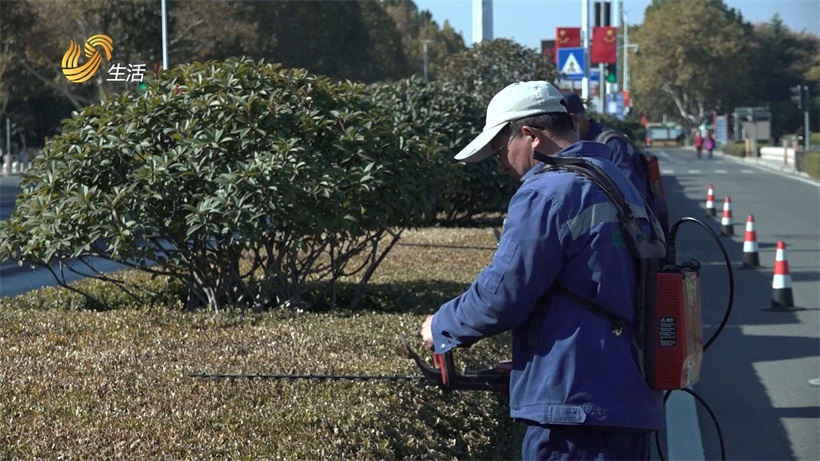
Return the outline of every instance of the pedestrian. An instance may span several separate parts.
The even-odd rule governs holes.
[[[646,178],[646,173],[642,159],[628,140],[628,137],[619,136],[607,138],[606,143],[612,150],[610,160],[623,171],[630,181],[638,190],[653,210],[657,212]],[[568,93],[564,95],[567,105],[567,109],[574,121],[581,140],[593,141],[598,140],[600,136],[607,128],[588,116],[582,100],[576,93]]]
[[[699,131],[698,131],[695,136],[694,143],[695,149],[696,147],[697,158],[700,159],[702,154],[703,144],[703,137]]]
[[[706,138],[705,141],[705,148],[707,151],[708,155],[710,159],[713,157],[713,151],[715,147],[715,136],[713,132],[710,132]]]
[[[510,200],[505,225],[491,264],[481,271],[465,292],[444,304],[421,324],[421,337],[428,347],[442,354],[456,347],[467,347],[484,338],[512,329],[512,370],[510,378],[510,416],[528,425],[522,448],[522,459],[650,459],[650,433],[664,426],[662,395],[648,387],[638,364],[634,320],[637,298],[636,263],[625,244],[615,209],[603,189],[582,175],[559,170],[547,170],[540,159],[581,157],[603,169],[614,182],[637,217],[642,231],[648,234],[651,216],[642,197],[619,168],[609,161],[610,149],[597,142],[580,141],[560,91],[545,81],[530,81],[509,85],[494,96],[488,106],[484,131],[455,156],[458,161],[475,162],[495,156],[501,170],[523,182]],[[627,321],[623,334],[617,335],[608,321],[583,309],[580,297]]]

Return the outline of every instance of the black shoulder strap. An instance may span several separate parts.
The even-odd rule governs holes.
[[[570,299],[587,311],[609,322],[613,328],[612,333],[617,336],[621,335],[626,324],[626,321],[610,313],[598,305],[570,291],[560,284],[556,284],[555,287],[561,294]],[[540,324],[540,322],[536,322],[536,324]]]
[[[622,232],[627,235],[625,239],[632,255],[636,260],[640,260],[642,256],[639,251],[639,243],[636,239],[641,239],[643,235],[632,210],[625,200],[623,194],[611,178],[599,166],[580,157],[549,157],[536,152],[535,158],[547,165],[539,173],[560,169],[575,173],[587,178],[603,190],[616,208],[619,222]],[[649,225],[654,238],[658,238],[657,231],[654,225]],[[647,214],[651,216],[651,211],[644,204]]]
[[[536,174],[559,170],[566,170],[583,176],[589,179],[604,191],[617,210],[620,228],[631,254],[637,265],[636,275],[638,284],[637,299],[639,305],[636,321],[639,334],[642,334],[643,312],[643,297],[645,289],[644,277],[648,270],[646,256],[641,252],[642,240],[646,240],[630,207],[626,202],[622,192],[607,174],[597,165],[582,158],[574,157],[549,157],[539,153],[535,153],[535,158],[545,163],[545,167]],[[613,333],[619,336],[622,332],[626,322],[608,312],[598,305],[570,291],[561,285],[556,283],[555,289],[586,310],[607,321],[613,326]],[[530,319],[528,343],[533,347],[536,343],[543,313],[543,309],[537,309]],[[660,238],[653,223],[650,228],[655,239]],[[651,210],[647,210],[651,222],[652,218]]]

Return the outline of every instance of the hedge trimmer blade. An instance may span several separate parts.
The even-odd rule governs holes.
[[[191,378],[207,380],[292,380],[341,381],[362,381],[366,382],[379,381],[397,382],[422,381],[437,385],[447,392],[454,390],[490,390],[502,393],[508,393],[510,368],[508,361],[500,362],[492,368],[475,372],[456,373],[453,363],[452,352],[448,352],[444,354],[433,354],[433,366],[427,365],[413,350],[403,335],[399,335],[399,339],[421,372],[422,376],[382,375],[336,375],[314,374],[265,374],[261,373],[247,374],[211,373],[201,372],[187,374]]]

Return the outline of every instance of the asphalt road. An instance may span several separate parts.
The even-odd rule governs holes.
[[[720,238],[733,263],[735,281],[734,304],[728,324],[705,354],[700,383],[693,388],[712,408],[720,424],[725,445],[727,460],[820,460],[820,387],[809,386],[809,380],[820,376],[820,183],[759,166],[754,163],[719,155],[712,159],[696,159],[693,151],[667,148],[652,151],[658,155],[673,222],[684,215],[699,218],[720,235],[720,222],[725,196],[731,197],[734,236]],[[728,299],[728,276],[723,259],[711,237],[695,225],[683,224],[678,235],[679,261],[694,257],[704,265],[701,274],[703,302],[704,337],[708,339],[720,324]],[[701,406],[690,420],[685,416],[696,400],[686,394],[676,391],[676,401],[667,406],[669,459],[720,459],[719,439],[712,418]],[[798,311],[771,311],[773,271],[777,241],[786,243],[794,300]],[[761,268],[741,269],[746,220],[751,213],[754,217]],[[706,217],[705,202],[709,184],[714,186],[718,217]],[[695,446],[699,438],[703,448]]]
[[[13,175],[15,176],[0,176],[0,220],[7,219],[13,210],[15,197],[19,192],[18,184],[19,182],[19,176]]]
[[[32,271],[29,266],[20,266],[13,262],[0,262],[0,297],[21,295],[26,292],[48,286],[55,286],[55,280],[52,274],[43,267]],[[0,176],[0,220],[7,219],[14,209],[16,195],[20,192],[19,185],[19,175]],[[94,269],[104,272],[111,272],[124,268],[125,266],[100,259],[92,261]],[[80,275],[67,273],[66,280],[70,282],[80,279]],[[90,270],[83,273],[89,274]]]

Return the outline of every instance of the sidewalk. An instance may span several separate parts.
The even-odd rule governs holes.
[[[817,182],[818,180],[813,178],[806,173],[802,172],[796,170],[796,165],[792,162],[786,165],[782,160],[775,159],[768,157],[738,157],[726,154],[719,148],[714,150],[715,155],[741,164],[752,165],[786,174],[795,176]],[[683,149],[693,151],[696,149],[692,146],[684,146]]]

